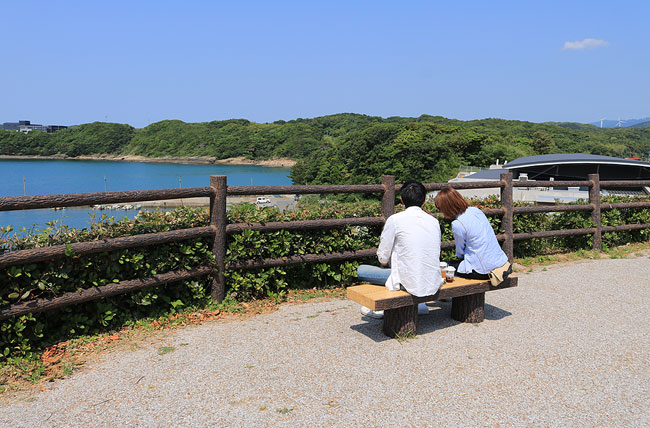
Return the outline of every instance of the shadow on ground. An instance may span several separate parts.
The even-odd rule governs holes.
[[[453,320],[450,316],[451,308],[451,302],[436,301],[428,304],[429,310],[429,314],[418,318],[418,326],[417,335],[432,333],[438,330],[461,324],[461,322]],[[392,339],[382,333],[382,325],[383,321],[366,316],[361,316],[362,323],[350,326],[351,329],[366,336],[376,342],[381,342]],[[485,305],[485,319],[490,320],[499,320],[508,316],[512,315],[512,313],[486,303]]]

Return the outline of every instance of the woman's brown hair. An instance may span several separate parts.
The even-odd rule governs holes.
[[[435,204],[439,211],[441,211],[445,217],[452,219],[465,212],[468,207],[468,203],[467,202],[458,191],[450,187],[446,187],[439,192],[435,199]]]

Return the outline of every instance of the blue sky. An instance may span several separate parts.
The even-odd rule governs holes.
[[[650,55],[650,1],[601,2],[597,1],[534,2],[464,1],[243,1],[5,1],[0,9],[0,40],[4,41],[0,72],[0,122],[28,119],[38,123],[67,125],[100,121],[127,123],[137,127],[168,118],[192,122],[244,118],[258,122],[304,118],[346,112],[383,116],[416,116],[427,114],[467,120],[490,117],[534,121],[589,121],[650,116]]]

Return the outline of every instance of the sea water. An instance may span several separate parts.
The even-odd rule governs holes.
[[[204,187],[209,186],[209,175],[226,175],[228,185],[290,185],[289,169],[248,165],[184,164],[141,162],[66,160],[0,160],[0,197],[113,191]],[[0,226],[13,225],[15,232],[21,228],[32,229],[44,229],[47,221],[56,220],[71,227],[86,227],[91,220],[93,213],[97,218],[104,212],[116,218],[128,217],[133,218],[140,210],[123,210],[99,211],[71,207],[64,210],[47,209],[10,211],[0,212]]]

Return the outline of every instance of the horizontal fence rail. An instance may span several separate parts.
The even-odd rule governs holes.
[[[592,187],[593,183],[586,181],[533,181],[527,180],[525,181],[513,181],[513,186],[518,188],[525,187]]]
[[[334,228],[348,226],[376,226],[383,225],[385,220],[381,217],[359,217],[357,218],[325,219],[321,220],[306,220],[300,221],[278,222],[254,223],[240,223],[228,224],[226,227],[226,233],[230,234],[239,233],[245,230],[252,230],[266,232],[281,230],[302,230],[319,229]]]
[[[67,292],[60,296],[47,298],[39,298],[26,302],[13,304],[0,308],[0,320],[14,316],[40,312],[50,310],[112,296],[138,290],[149,287],[156,286],[178,281],[191,279],[212,273],[214,267],[203,266],[188,270],[183,270],[175,271],[154,275],[148,278],[122,281],[79,291]]]
[[[71,252],[75,255],[86,255],[137,247],[142,247],[169,243],[198,238],[214,236],[215,230],[212,226],[182,229],[164,232],[137,235],[93,241],[82,242],[21,250],[0,254],[0,268],[18,264],[41,262],[64,256]]]
[[[633,202],[629,203],[605,203],[600,206],[601,210],[619,209],[642,208],[650,208],[650,202]]]
[[[306,263],[314,263],[335,262],[359,259],[373,257],[376,255],[377,248],[367,249],[352,251],[318,254],[313,254],[290,256],[278,258],[268,258],[257,260],[250,260],[238,262],[234,262],[227,265],[227,269],[247,269],[266,268],[282,266],[287,266]]]
[[[383,185],[288,185],[284,186],[278,185],[269,185],[267,186],[228,186],[227,191],[228,195],[236,196],[251,195],[294,194],[324,194],[347,193],[377,193],[385,191]],[[480,182],[463,182],[441,183],[424,183],[426,190],[431,191],[440,190],[446,187],[451,187],[459,189],[474,189],[503,187],[502,181],[482,181]],[[401,188],[401,184],[396,184],[393,189],[398,192]]]
[[[424,185],[426,190],[430,191],[434,191],[441,190],[445,188],[450,187],[457,189],[471,189],[494,188],[501,188],[505,186],[504,181],[478,181],[476,182],[461,182],[439,183],[425,183]],[[401,185],[397,185],[396,191],[401,189]]]
[[[85,206],[103,204],[159,200],[178,199],[196,197],[210,197],[214,195],[214,191],[209,187],[196,187],[194,188],[172,189],[125,191],[47,195],[10,197],[4,197],[0,198],[0,211],[6,211],[26,209],[33,209],[80,206]]]
[[[534,181],[529,180],[525,181],[513,181],[513,186],[516,187],[592,187],[593,185],[591,181]],[[600,181],[600,187],[614,188],[621,187],[650,187],[650,180],[617,180],[615,181],[609,180],[607,181]]]
[[[515,207],[513,208],[513,212],[517,214],[544,213],[553,212],[585,211],[593,211],[594,206],[590,205],[554,205],[550,206],[537,206]]]
[[[601,181],[600,184],[601,187],[614,187],[612,188],[621,187],[650,187],[650,180],[607,180],[605,181]]]
[[[646,229],[650,229],[650,223],[645,223],[643,224],[631,224],[623,225],[605,226],[601,227],[603,232],[611,232],[628,231]]]
[[[568,236],[577,235],[590,234],[595,232],[595,228],[582,228],[578,229],[570,229],[560,230],[542,231],[521,233],[517,233],[513,234],[513,240],[524,240],[536,238],[548,238],[560,236]]]
[[[261,195],[284,194],[323,194],[346,193],[373,193],[384,192],[383,185],[292,185],[280,186],[282,185],[269,185],[267,186],[227,186],[227,195]]]
[[[211,276],[211,297],[221,302],[225,294],[225,269],[245,270],[313,263],[331,263],[376,257],[376,248],[316,254],[292,255],[285,257],[253,259],[225,263],[227,236],[246,231],[271,232],[281,230],[322,230],[345,227],[381,227],[388,217],[394,213],[396,196],[401,187],[392,176],[384,176],[381,184],[358,185],[252,186],[228,186],[226,176],[210,176],[210,187],[196,187],[192,188],[9,197],[0,198],[0,211],[78,206],[198,197],[210,197],[210,225],[201,227],[75,243],[6,252],[0,255],[0,268],[27,263],[45,262],[65,255],[80,256],[124,249],[151,246],[205,237],[210,240],[215,261],[214,266],[204,266],[154,275],[148,278],[127,280],[52,297],[10,304],[0,307],[0,319],[32,312],[39,312],[159,285],[204,276]],[[500,180],[474,182],[424,183],[426,191],[436,191],[448,187],[459,189],[472,189],[497,188],[500,192],[502,207],[482,209],[487,216],[499,216],[504,233],[496,236],[509,258],[513,258],[513,241],[593,234],[593,249],[601,250],[601,233],[650,229],[650,223],[603,226],[600,215],[603,210],[650,208],[650,202],[600,203],[600,188],[650,187],[650,180],[614,181],[599,181],[598,175],[592,173],[586,181],[513,181],[511,173],[503,173]],[[381,216],[302,220],[282,222],[227,223],[226,208],[226,196],[289,194],[333,194],[337,193],[382,194]],[[513,233],[513,216],[537,213],[565,212],[566,211],[589,211],[595,227],[587,228]],[[526,206],[515,207],[512,201],[513,189],[524,187],[585,187],[589,189],[589,204]],[[455,249],[454,240],[441,243],[441,249]],[[433,213],[436,218],[443,218],[441,214]]]

